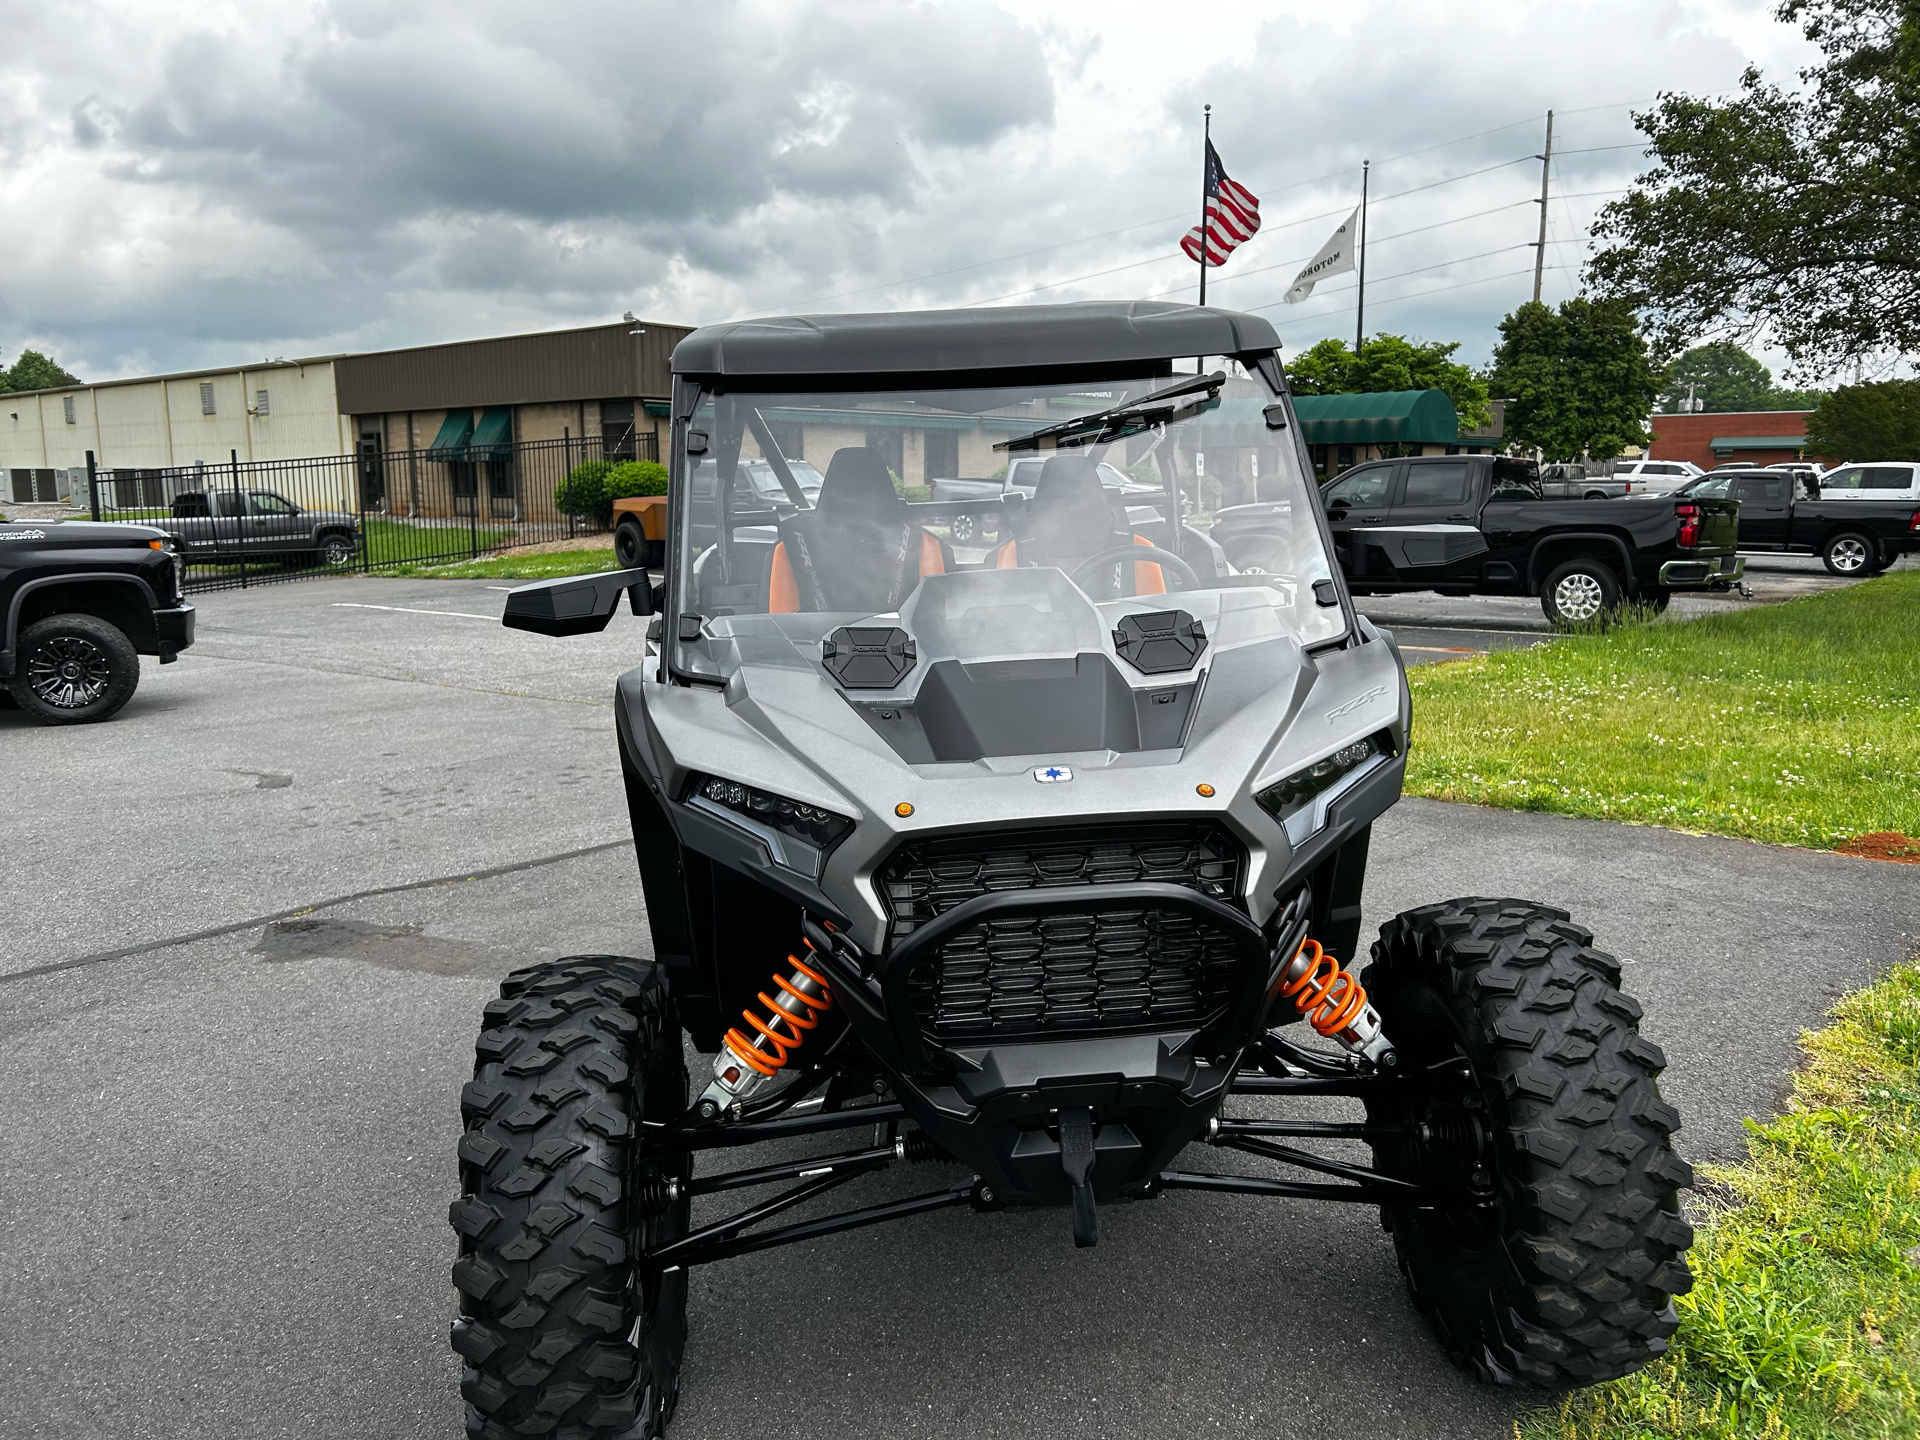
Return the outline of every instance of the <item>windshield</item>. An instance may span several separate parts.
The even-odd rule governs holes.
[[[687,673],[723,676],[745,659],[819,658],[821,638],[880,616],[925,644],[914,619],[979,659],[1031,651],[1030,641],[1072,633],[1096,649],[1126,611],[1201,609],[1201,592],[1237,591],[1231,607],[1259,606],[1303,646],[1339,638],[1347,624],[1341,607],[1322,603],[1312,587],[1332,574],[1292,433],[1266,425],[1263,409],[1274,398],[1262,380],[1214,377],[1195,393],[1129,410],[1182,378],[1161,375],[1138,380],[981,390],[706,394],[692,414],[674,484],[684,487],[674,579],[681,620],[674,664]],[[1258,574],[1240,575],[1210,537],[1218,511],[1259,502],[1262,535],[1275,537]],[[995,621],[990,627],[952,623],[959,583],[969,612]],[[911,604],[932,581],[942,596]]]
[[[1723,499],[1727,497],[1737,472],[1720,472],[1688,483],[1675,492],[1678,496],[1698,498]]]

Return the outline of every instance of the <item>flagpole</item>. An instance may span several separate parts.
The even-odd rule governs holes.
[[[1210,103],[1204,106],[1203,128],[1202,200],[1200,216],[1199,304],[1205,307],[1207,271],[1206,246],[1208,237],[1207,150],[1210,145]]]
[[[1358,294],[1356,320],[1356,341],[1354,352],[1358,358],[1363,344],[1364,324],[1364,293],[1366,266],[1367,201],[1370,172],[1370,159],[1363,160],[1363,191],[1360,212],[1360,227],[1358,257]]]

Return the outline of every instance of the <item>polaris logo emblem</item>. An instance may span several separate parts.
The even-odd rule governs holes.
[[[1071,768],[1063,766],[1046,766],[1036,768],[1033,772],[1033,778],[1040,783],[1059,783],[1072,781],[1073,775]]]

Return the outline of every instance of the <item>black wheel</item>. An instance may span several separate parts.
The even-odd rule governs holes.
[[[1878,561],[1877,547],[1871,537],[1861,532],[1843,532],[1828,539],[1822,547],[1821,558],[1830,573],[1840,576],[1852,577],[1873,573],[1872,568]]]
[[[317,556],[320,564],[329,568],[343,568],[352,563],[357,553],[356,545],[350,535],[330,534],[322,537]]]
[[[77,724],[104,721],[120,710],[135,693],[140,675],[138,655],[128,637],[117,627],[95,616],[77,613],[52,616],[37,622],[21,633],[16,652],[16,671],[7,688],[16,705],[45,724]]]
[[[639,568],[643,563],[645,537],[641,526],[636,522],[624,520],[615,527],[614,548],[617,561],[622,568]]]
[[[1542,588],[1541,601],[1546,618],[1558,628],[1603,621],[1618,609],[1621,599],[1620,584],[1611,569],[1592,559],[1577,559],[1563,564],[1548,574]]]
[[[1591,1384],[1628,1374],[1662,1353],[1678,1324],[1671,1298],[1692,1288],[1685,1257],[1693,1232],[1678,1214],[1677,1188],[1692,1184],[1692,1170],[1670,1147],[1680,1116],[1661,1100],[1655,1081],[1665,1055],[1636,1031],[1642,1008],[1618,989],[1619,968],[1564,911],[1513,899],[1460,899],[1404,913],[1383,927],[1363,979],[1406,1073],[1421,1078],[1416,1096],[1368,1102],[1369,1120],[1407,1126],[1406,1135],[1374,1144],[1376,1165],[1398,1176],[1476,1192],[1483,1203],[1451,1209],[1384,1209],[1409,1290],[1454,1362],[1486,1381],[1555,1388]]]
[[[1585,493],[1583,498],[1590,500],[1602,500],[1611,498],[1609,492],[1602,490],[1590,490]]]
[[[462,1316],[453,1326],[452,1347],[462,1356],[467,1435],[477,1440],[512,1440],[550,1434],[582,1440],[641,1440],[661,1433],[677,1404],[687,1298],[685,1270],[649,1277],[635,1264],[636,1253],[686,1234],[691,1201],[683,1193],[691,1170],[685,1152],[650,1153],[637,1122],[678,1120],[687,1106],[687,1082],[675,1009],[660,971],[650,962],[593,955],[568,958],[511,973],[486,1009],[473,1080],[461,1094],[467,1130],[459,1146],[462,1197],[449,1210],[462,1253],[452,1272]]]

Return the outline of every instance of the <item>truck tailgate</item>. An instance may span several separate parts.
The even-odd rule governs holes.
[[[1695,499],[1686,496],[1686,503],[1696,504],[1702,510],[1700,537],[1696,549],[1701,551],[1732,552],[1737,547],[1739,502],[1725,499]]]

